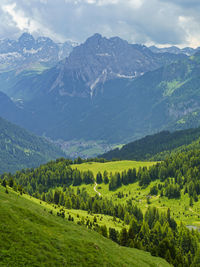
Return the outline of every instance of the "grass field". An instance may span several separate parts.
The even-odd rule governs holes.
[[[81,171],[85,171],[90,170],[94,173],[95,177],[96,175],[99,171],[102,173],[106,170],[106,171],[114,173],[117,172],[121,172],[128,169],[133,168],[139,169],[139,167],[145,167],[143,166],[149,167],[155,164],[157,162],[148,162],[132,161],[127,160],[123,161],[115,161],[103,163],[97,162],[91,162],[79,164],[72,165],[70,166],[74,169],[78,169]]]
[[[81,220],[85,220],[89,219],[92,223],[94,219],[95,216],[99,226],[101,226],[106,225],[108,229],[109,227],[114,228],[117,230],[121,230],[122,228],[126,226],[123,221],[122,221],[118,219],[115,221],[114,221],[112,216],[100,214],[88,214],[88,212],[83,210],[67,209],[58,205],[48,203],[32,197],[28,195],[24,194],[23,197],[24,198],[28,200],[30,200],[36,204],[42,206],[48,211],[52,211],[54,215],[56,215],[58,211],[59,212],[61,208],[65,211],[66,218],[68,218],[69,215],[73,216],[75,224],[76,223],[83,221]]]
[[[75,223],[69,222],[67,220],[51,214],[47,210],[42,203],[40,204],[34,199],[24,195],[22,196],[10,190],[8,194],[5,193],[5,188],[0,186],[0,251],[0,266],[52,266],[125,266],[137,266],[166,267],[170,265],[162,259],[151,256],[149,253],[135,249],[122,247],[97,233]]]
[[[150,188],[154,185],[162,182],[158,181],[154,181],[147,187],[143,190],[138,184],[138,182],[121,187],[114,191],[109,191],[108,186],[103,183],[97,186],[97,191],[101,193],[101,196],[108,199],[112,199],[113,203],[120,203],[125,204],[129,199],[134,204],[141,208],[144,213],[147,210],[148,206],[154,206],[158,208],[162,211],[166,211],[169,207],[171,211],[171,214],[177,222],[182,222],[188,225],[194,225],[200,228],[200,201],[194,203],[193,207],[189,207],[189,199],[188,194],[184,195],[181,191],[181,199],[168,199],[167,197],[151,196],[150,200],[150,204],[147,204],[147,196],[149,196]],[[79,189],[85,188],[91,196],[95,196],[94,185],[81,185]],[[124,197],[122,198],[118,198],[118,194],[119,192],[123,193]]]
[[[193,208],[189,206],[189,199],[188,194],[184,195],[181,191],[181,199],[168,199],[167,197],[151,196],[150,200],[150,204],[147,204],[147,196],[149,195],[150,189],[154,184],[162,183],[159,181],[154,181],[147,187],[142,189],[137,183],[126,185],[128,186],[123,186],[114,191],[109,191],[108,186],[103,183],[97,186],[97,191],[101,193],[101,196],[110,199],[115,203],[121,203],[126,204],[126,201],[131,200],[142,209],[144,213],[149,206],[154,206],[158,208],[163,211],[167,211],[169,207],[172,215],[177,222],[183,222],[187,225],[194,225],[200,228],[200,202],[194,202]],[[111,172],[120,172],[126,170],[130,168],[134,168],[138,169],[140,167],[147,166],[147,167],[151,166],[157,162],[148,162],[126,161],[114,161],[116,162],[98,163],[93,162],[89,163],[85,163],[78,165],[72,165],[72,168],[76,168],[83,171],[90,170],[96,175],[99,170],[102,174],[105,170]],[[79,189],[85,188],[90,195],[94,197],[96,193],[93,189],[94,185],[81,185]],[[120,192],[124,194],[124,198],[118,198],[118,193]]]

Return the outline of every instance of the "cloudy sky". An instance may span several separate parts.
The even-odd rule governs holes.
[[[118,36],[132,43],[140,43],[149,45],[154,44],[162,46],[177,45],[181,47],[188,46],[196,47],[200,45],[200,0],[0,0],[0,38],[17,38],[22,32],[26,31],[31,33],[36,37],[40,35],[48,36],[57,41],[63,41],[70,39],[75,41],[82,42],[88,37],[97,32],[107,37]]]

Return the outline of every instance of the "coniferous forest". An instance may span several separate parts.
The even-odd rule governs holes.
[[[37,0],[32,1],[10,0],[0,0],[0,226],[0,267],[132,267],[200,267],[200,14],[200,1],[194,0],[126,0],[61,0],[57,1]]]
[[[70,214],[67,218],[64,208],[87,211],[90,214],[99,214],[112,216],[116,220],[120,220],[124,222],[124,226],[119,230],[105,226],[99,226],[97,222],[85,219],[77,223],[83,225],[89,229],[93,229],[122,246],[137,248],[150,252],[154,256],[159,256],[175,266],[194,266],[199,260],[199,247],[200,235],[197,230],[190,230],[182,223],[177,223],[170,211],[170,207],[167,208],[165,212],[161,211],[156,207],[149,205],[146,211],[142,211],[137,205],[135,201],[130,199],[124,203],[117,202],[99,195],[91,196],[82,185],[94,184],[95,180],[98,184],[108,184],[109,191],[115,191],[116,189],[125,187],[137,182],[142,190],[155,181],[158,181],[158,185],[151,187],[147,201],[150,201],[150,196],[166,197],[175,201],[180,198],[181,192],[188,195],[190,202],[190,206],[199,201],[200,189],[200,154],[199,150],[192,150],[190,151],[173,154],[168,158],[148,168],[144,167],[135,168],[120,172],[113,173],[103,172],[98,172],[96,177],[91,170],[85,171],[81,171],[77,168],[72,168],[75,163],[79,165],[84,164],[84,160],[80,159],[74,161],[61,158],[55,161],[52,161],[35,169],[26,169],[21,171],[17,171],[14,175],[7,173],[2,174],[1,178],[3,187],[9,186],[22,195],[28,194],[36,198],[60,207],[60,211],[56,214],[70,221],[74,220]],[[123,194],[118,193],[118,199],[123,198]]]

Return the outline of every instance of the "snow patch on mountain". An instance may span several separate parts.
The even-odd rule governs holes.
[[[22,55],[17,52],[10,52],[8,53],[4,53],[0,54],[0,58],[4,59],[15,58],[22,58]]]
[[[99,54],[95,54],[98,56],[104,57],[108,57],[109,56],[110,58],[111,55],[107,53],[101,53]]]
[[[46,64],[47,62],[49,67],[53,66],[61,60],[69,56],[74,47],[78,44],[74,42],[67,42],[58,44],[54,42],[50,38],[46,37],[38,37],[36,40],[31,34],[25,33],[20,36],[18,40],[0,39],[0,69],[4,71],[27,68],[27,64],[30,68],[37,63]]]
[[[24,53],[27,54],[25,53],[30,54],[36,54],[43,49],[42,48],[41,46],[40,48],[36,49],[32,48],[29,50],[25,48],[23,49],[23,53]]]
[[[135,75],[130,76],[121,74],[120,75],[118,72],[117,77],[122,78],[128,79],[132,79],[136,77]]]

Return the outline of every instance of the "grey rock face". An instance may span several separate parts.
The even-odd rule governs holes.
[[[155,46],[150,46],[149,48],[152,52],[157,53],[165,53],[180,54],[184,54],[188,56],[194,55],[194,54],[200,50],[200,47],[196,48],[196,49],[189,47],[182,48],[182,49],[175,46],[168,47],[164,48],[159,48]]]
[[[160,53],[154,53],[145,46],[136,44],[130,44],[126,41],[119,38],[120,37],[115,37],[108,39],[99,34],[95,34],[86,40],[86,42],[74,48],[70,55],[61,64],[56,67],[59,69],[59,74],[56,80],[51,87],[50,91],[58,89],[57,90],[63,94],[74,96],[94,96],[106,81],[116,78],[121,78],[133,80],[147,72],[154,70],[167,63],[167,64],[177,59],[184,57],[186,55],[179,55]],[[80,83],[85,86],[79,86]]]
[[[55,65],[58,61],[63,59],[69,55],[69,54],[77,44],[69,41],[62,44],[58,44],[54,42],[49,38],[45,37],[40,37],[36,39],[30,34],[26,33],[23,33],[18,40],[12,40],[6,39],[0,40],[0,70],[7,71],[7,70],[23,68],[24,69],[28,67],[32,67],[34,64],[46,66],[51,66]]]

